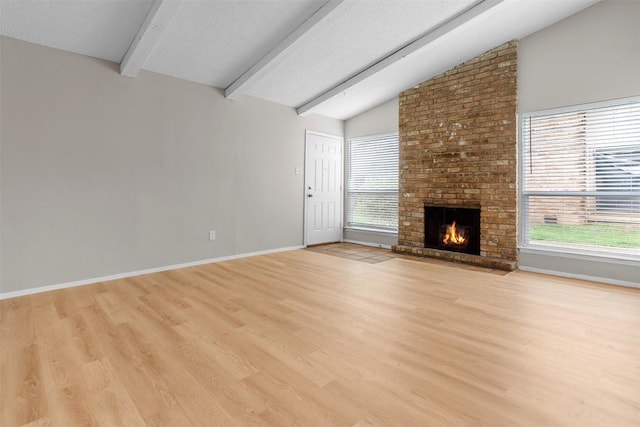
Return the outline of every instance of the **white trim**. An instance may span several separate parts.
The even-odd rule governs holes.
[[[307,129],[305,130],[304,153],[303,190],[303,246],[306,248],[308,245],[307,226],[308,200],[308,184],[307,179],[308,163],[308,141],[311,131]]]
[[[523,113],[518,112],[516,115],[517,124],[516,143],[516,198],[516,232],[517,245],[520,246],[526,244],[528,237],[528,231],[525,222],[525,217],[524,212],[525,208],[523,192],[524,173],[523,158],[523,144],[524,146],[522,125],[524,117]]]
[[[544,274],[563,277],[573,278],[608,284],[628,287],[635,288],[640,288],[640,283],[636,283],[606,278],[604,277],[583,275],[543,269],[532,267],[523,266],[519,266],[518,269],[524,271]]]
[[[295,250],[303,249],[303,246],[286,247],[274,249],[233,255],[190,262],[158,267],[142,270],[86,279],[58,284],[42,286],[13,292],[0,293],[0,300],[40,293],[56,290],[81,286],[142,275],[208,264],[250,257],[270,254]]]
[[[640,269],[640,258],[631,256],[618,252],[611,252],[580,250],[573,247],[548,246],[543,246],[528,244],[518,246],[518,250],[522,253],[526,253],[535,255],[550,256],[558,256],[560,253],[563,257],[587,262],[604,262],[614,264],[619,264],[629,266],[638,266]]]
[[[377,138],[385,138],[394,137],[394,136],[399,138],[399,131],[390,131],[392,132],[379,133],[367,135],[348,138],[347,141],[366,141]]]
[[[353,226],[345,226],[343,230],[361,232],[374,233],[378,233],[384,235],[393,235],[397,236],[398,234],[398,230],[389,230],[372,228]]]
[[[343,242],[348,243],[356,244],[366,246],[381,248],[387,249],[391,249],[391,245],[387,245],[383,244],[368,242],[353,240],[348,239],[344,239]]]
[[[340,136],[338,135],[320,132],[307,129],[305,131],[305,136],[309,134],[312,134],[325,137],[331,138],[340,139],[344,142],[344,136]]]
[[[630,96],[632,97],[618,98],[582,104],[576,104],[572,105],[529,112],[521,113],[520,123],[523,118],[532,117],[536,117],[557,114],[578,112],[580,111],[600,108],[617,106],[640,102],[640,96]]]

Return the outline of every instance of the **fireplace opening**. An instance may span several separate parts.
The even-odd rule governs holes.
[[[425,205],[425,248],[431,248],[480,255],[480,208],[435,206]]]

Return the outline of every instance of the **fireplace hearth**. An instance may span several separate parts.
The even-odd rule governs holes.
[[[459,207],[437,206],[425,205],[424,210],[425,214],[424,218],[425,230],[425,248],[429,248],[449,251],[466,253],[476,255],[480,255],[480,207]]]

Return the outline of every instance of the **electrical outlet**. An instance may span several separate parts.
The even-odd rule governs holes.
[[[214,230],[210,230],[209,233],[209,240],[214,241],[212,240],[216,240],[216,231]]]

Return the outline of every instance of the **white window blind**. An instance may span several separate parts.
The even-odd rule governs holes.
[[[640,256],[640,100],[634,99],[611,103],[570,108],[559,111],[524,115],[522,122],[522,144],[524,231],[524,244],[548,245],[558,247]]]
[[[348,146],[347,183],[347,225],[353,227],[359,227],[386,230],[397,230],[398,215],[399,145],[398,134],[387,134],[363,138],[351,139]]]

